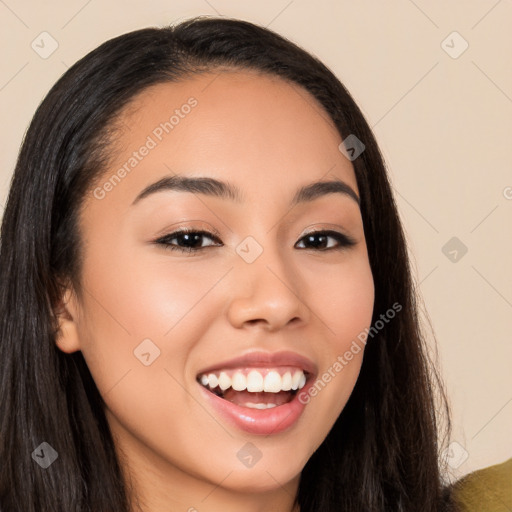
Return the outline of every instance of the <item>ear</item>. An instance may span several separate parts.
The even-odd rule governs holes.
[[[70,287],[65,291],[59,304],[55,311],[58,321],[59,329],[57,333],[55,342],[59,349],[66,353],[71,353],[81,349],[78,326],[78,303],[74,290]]]

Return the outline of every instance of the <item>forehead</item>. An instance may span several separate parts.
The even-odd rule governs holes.
[[[157,84],[146,89],[132,100],[118,118],[119,131],[116,139],[113,164],[103,178],[104,182],[114,172],[124,167],[123,178],[111,195],[125,201],[132,201],[145,186],[159,178],[174,174],[193,176],[209,176],[231,182],[244,192],[244,198],[262,199],[270,193],[280,195],[285,189],[321,179],[337,178],[344,181],[357,191],[357,185],[352,165],[338,149],[341,138],[329,115],[312,95],[301,87],[279,78],[253,71],[222,70],[192,76],[178,82]]]

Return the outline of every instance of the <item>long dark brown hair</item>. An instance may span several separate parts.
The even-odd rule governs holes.
[[[296,499],[302,512],[398,512],[450,510],[449,497],[443,485],[440,450],[449,433],[449,413],[444,391],[420,329],[419,308],[408,259],[406,243],[382,157],[368,123],[347,90],[325,65],[295,44],[265,28],[235,19],[198,17],[170,27],[141,29],[109,40],[77,62],[55,84],[37,110],[24,139],[13,177],[1,227],[0,270],[0,508],[1,512],[129,512],[128,490],[103,410],[103,402],[80,351],[65,355],[54,344],[58,330],[56,310],[62,295],[62,283],[70,281],[79,294],[82,248],[78,227],[79,212],[85,198],[99,177],[106,171],[115,124],[122,107],[151,84],[178,81],[198,73],[226,68],[257,70],[281,78],[308,91],[319,101],[343,138],[353,134],[366,145],[363,153],[353,161],[361,202],[363,224],[375,287],[374,322],[396,302],[403,307],[399,314],[368,340],[361,371],[352,395],[330,433],[303,469]],[[58,461],[43,471],[30,455],[42,442],[48,442],[59,454]],[[446,419],[440,429],[440,414]]]

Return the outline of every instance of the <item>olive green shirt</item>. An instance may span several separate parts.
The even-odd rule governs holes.
[[[456,502],[461,512],[512,512],[512,457],[505,462],[475,471],[463,477],[453,485],[453,491]]]

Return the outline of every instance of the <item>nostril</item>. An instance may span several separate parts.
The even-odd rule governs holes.
[[[261,319],[251,319],[253,320],[248,320],[247,323],[252,325],[255,324],[259,323],[260,322],[265,322],[265,320]]]

